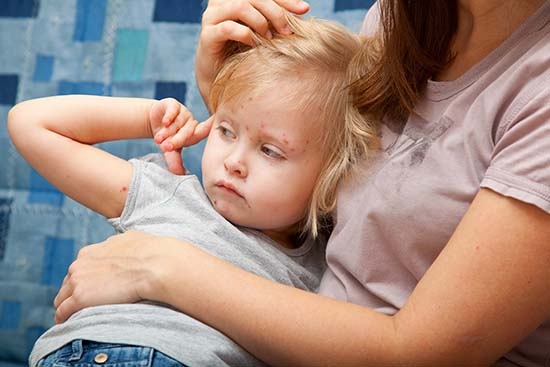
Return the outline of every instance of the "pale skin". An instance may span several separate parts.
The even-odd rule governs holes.
[[[90,305],[128,302],[149,299],[165,302],[217,328],[255,355],[273,365],[412,365],[419,366],[464,365],[487,366],[505,353],[550,316],[550,215],[535,207],[501,195],[487,189],[481,189],[444,249],[420,281],[403,308],[393,316],[382,315],[366,308],[294,289],[259,278],[209,255],[191,245],[172,239],[131,232],[85,248],[73,264],[55,301],[57,322],[62,322],[75,311]],[[501,1],[472,1],[460,1],[459,27],[453,48],[457,53],[453,64],[437,77],[442,80],[451,80],[461,75],[498,45],[540,5],[543,1],[523,1],[511,11],[508,3],[501,6]],[[203,51],[208,44],[219,45],[242,24],[230,20],[244,20],[245,16],[203,21]],[[237,1],[246,10],[245,4],[276,24],[275,19],[281,22],[277,11],[265,11],[265,3],[278,4],[268,0]],[[232,1],[210,1],[209,8],[227,7],[226,13],[231,15]],[[226,21],[223,32],[215,31],[222,20]],[[278,2],[280,6],[296,5],[296,1]],[[198,73],[206,78],[202,83],[208,85],[208,73]],[[181,267],[181,259],[185,259],[185,268]]]
[[[295,82],[280,80],[264,91],[250,95],[243,95],[233,103],[222,103],[216,111],[212,129],[206,144],[202,160],[203,184],[206,192],[216,210],[232,223],[260,230],[286,247],[297,247],[293,240],[298,229],[297,225],[305,216],[314,187],[322,166],[324,154],[320,142],[320,130],[316,121],[298,108],[289,109],[281,99],[281,94],[291,94]]]

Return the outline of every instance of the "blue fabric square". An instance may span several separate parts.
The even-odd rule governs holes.
[[[167,22],[190,23],[200,23],[204,6],[203,1],[200,2],[196,0],[192,1],[170,0],[156,0],[153,17],[154,22]]]
[[[64,195],[47,181],[37,172],[33,168],[30,173],[30,186],[31,190],[28,197],[28,202],[32,204],[47,204],[54,207],[61,207],[63,203],[64,199]]]
[[[335,0],[334,5],[334,10],[335,12],[342,11],[360,9],[368,9],[374,4],[375,0]]]
[[[187,91],[187,86],[185,82],[157,82],[155,86],[155,99],[162,99],[168,97],[172,97],[176,99],[183,104],[185,104],[186,93]]]
[[[46,82],[50,81],[53,74],[54,64],[54,57],[45,55],[37,55],[36,58],[35,68],[33,77],[33,81],[38,82]]]
[[[16,103],[17,93],[19,82],[19,76],[15,74],[0,74],[0,104],[12,105]]]
[[[58,94],[66,95],[71,94],[77,94],[100,95],[111,95],[111,86],[106,86],[100,83],[94,82],[73,82],[64,80],[59,82],[58,87]]]
[[[7,238],[9,231],[10,219],[12,199],[6,198],[0,198],[0,261],[3,260],[7,244]]]
[[[40,0],[3,0],[0,9],[0,17],[28,18],[33,17],[37,16],[40,3]]]
[[[49,285],[55,287],[60,287],[69,267],[73,260],[75,252],[74,240],[68,239],[47,237],[44,246],[44,255],[42,271],[42,277],[41,282],[45,285]]]
[[[101,41],[103,36],[103,32],[105,21],[107,5],[107,0],[78,0],[77,5],[77,12],[73,37],[73,41],[88,42],[94,42]]]
[[[13,301],[0,301],[0,330],[6,330],[15,329],[18,327],[21,316],[21,303]]]
[[[25,337],[26,337],[26,341],[27,349],[25,353],[30,354],[31,351],[33,346],[38,338],[46,331],[46,329],[41,327],[30,327],[32,328],[28,328]]]

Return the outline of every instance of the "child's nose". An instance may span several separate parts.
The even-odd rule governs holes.
[[[224,164],[225,169],[231,174],[234,175],[241,177],[246,177],[248,173],[247,170],[246,165],[243,161],[241,157],[240,157],[236,154],[232,154],[225,159]]]

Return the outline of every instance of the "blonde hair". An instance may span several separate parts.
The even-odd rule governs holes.
[[[366,159],[377,146],[377,124],[361,114],[355,103],[355,98],[348,90],[350,85],[368,72],[371,59],[376,53],[364,52],[363,43],[372,41],[361,38],[336,22],[311,18],[306,20],[290,15],[286,15],[293,35],[275,35],[271,40],[256,35],[256,48],[233,42],[226,46],[226,57],[211,88],[209,99],[214,112],[221,103],[264,91],[273,83],[282,80],[295,80],[296,87],[290,95],[282,95],[290,105],[307,113],[318,121],[321,138],[319,142],[325,159],[312,194],[309,207],[300,228],[304,234],[308,231],[316,236],[330,213],[335,207],[337,186],[340,181],[350,176],[353,168],[360,160]]]

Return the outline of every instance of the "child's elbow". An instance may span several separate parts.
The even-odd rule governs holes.
[[[8,112],[7,119],[7,127],[8,133],[12,142],[17,146],[19,141],[22,137],[25,131],[25,121],[26,109],[23,102],[22,102],[12,107]]]
[[[20,111],[19,105],[15,105],[8,111],[7,120],[7,129],[11,139],[13,140],[13,135],[17,132],[17,128],[19,117],[19,109]]]

